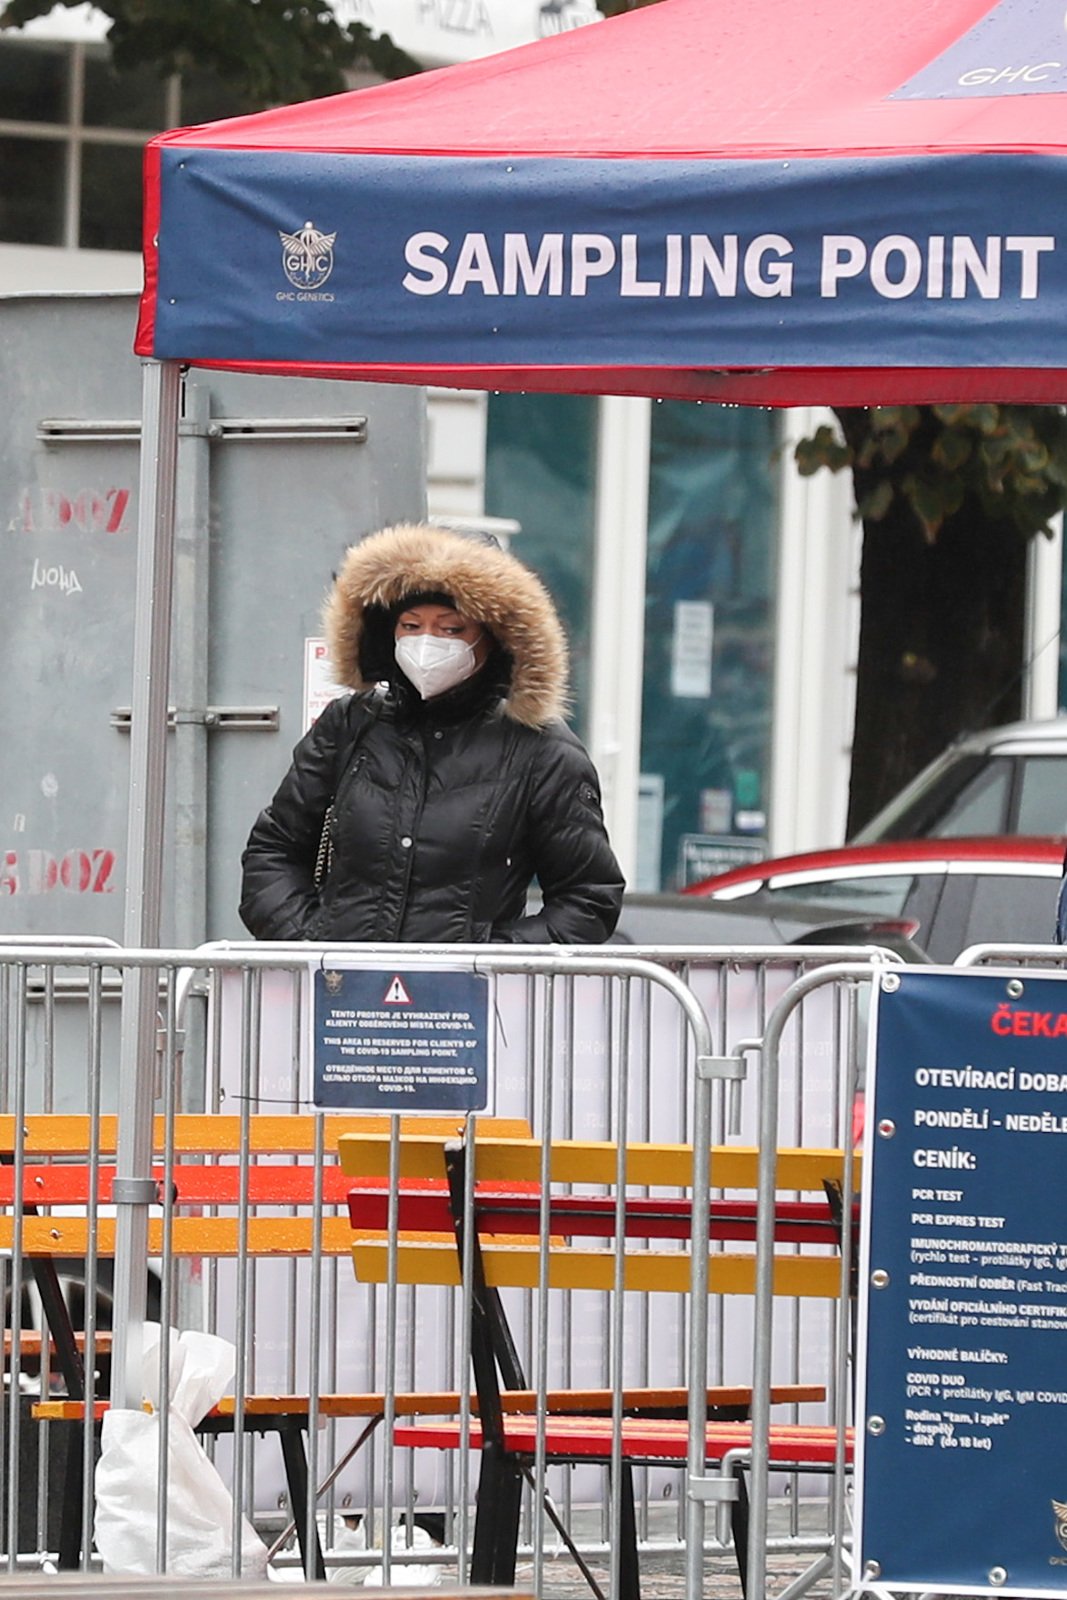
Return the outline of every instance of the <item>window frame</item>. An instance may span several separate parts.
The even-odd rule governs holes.
[[[67,85],[66,89],[67,119],[60,122],[30,121],[0,117],[0,136],[62,144],[66,152],[61,225],[57,231],[59,243],[51,248],[70,249],[90,248],[80,244],[84,147],[107,145],[141,148],[166,127],[178,126],[180,119],[180,82],[175,76],[164,83],[163,127],[142,129],[121,127],[85,122],[85,77],[87,60],[107,55],[107,45],[83,41],[65,41],[61,46],[66,56]],[[16,50],[30,48],[29,42],[13,38],[0,38],[0,49]],[[14,240],[0,240],[0,246],[19,243]]]

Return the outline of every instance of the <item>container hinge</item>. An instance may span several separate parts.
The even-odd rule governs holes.
[[[367,442],[368,418],[362,415],[250,418],[237,417],[211,418],[205,422],[185,417],[178,422],[179,436],[205,438],[213,442],[232,442],[274,440],[309,441],[324,439],[342,439],[359,444]],[[141,425],[137,419],[79,419],[45,418],[37,423],[37,439],[45,444],[128,442],[136,443],[140,439]]]
[[[37,439],[47,444],[110,442],[137,442],[140,436],[141,425],[139,419],[82,419],[46,418],[37,423]]]
[[[699,1078],[709,1080],[717,1079],[739,1081],[744,1080],[747,1073],[745,1061],[741,1056],[731,1055],[722,1056],[697,1056],[696,1071]]]
[[[274,440],[344,439],[354,443],[365,443],[368,435],[368,418],[363,415],[341,415],[337,416],[281,417],[267,418],[215,417],[208,422],[204,431],[213,442],[232,442]]]
[[[141,419],[79,419],[43,418],[37,423],[37,439],[46,444],[78,444],[123,442],[138,443],[141,433]],[[180,437],[208,437],[210,425],[184,418],[179,421],[178,430]]]
[[[202,726],[210,730],[219,730],[276,732],[280,726],[280,709],[276,706],[242,707],[224,707],[210,706],[202,710],[168,708],[168,728],[174,728],[179,725]],[[110,718],[111,726],[129,733],[132,720],[131,707],[119,707],[112,710]]]

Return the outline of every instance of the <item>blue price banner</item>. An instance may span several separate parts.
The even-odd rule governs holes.
[[[332,960],[328,967],[312,969],[312,1032],[314,1103],[321,1108],[411,1113],[484,1110],[489,1094],[489,980],[485,975],[436,969],[364,968]]]
[[[1030,1595],[1067,1592],[1067,1210],[1063,1198],[1067,1149],[1067,974],[906,971],[882,977],[874,1014],[873,1080],[868,1098],[860,1280],[857,1525],[856,1582],[903,1589]]]
[[[152,338],[156,357],[295,362],[300,365],[379,364],[687,367],[713,352],[715,366],[945,367],[991,365],[1046,367],[1067,364],[1067,255],[1053,225],[1067,204],[1064,163],[1043,152],[879,154],[875,169],[867,156],[626,159],[367,153],[205,148],[182,144],[160,149],[159,275]]]

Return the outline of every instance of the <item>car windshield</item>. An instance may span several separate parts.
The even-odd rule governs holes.
[[[976,774],[945,805],[928,830],[930,836],[943,838],[994,835],[1004,832],[1006,828],[1012,770],[1012,763],[1004,758],[997,758]]]
[[[921,773],[863,827],[856,832],[851,841],[856,844],[931,836],[959,835],[960,829],[948,824],[957,805],[964,805],[972,784],[986,776],[990,770],[980,755],[966,754],[939,770],[933,778]],[[1005,763],[1002,775],[1005,804],[1009,774]],[[1003,831],[999,825],[987,830],[994,833]]]
[[[986,757],[973,753],[962,755],[932,777],[920,776],[851,839],[856,844],[924,837],[961,838],[1007,834],[1057,836],[1067,834],[1067,754],[1023,752]]]

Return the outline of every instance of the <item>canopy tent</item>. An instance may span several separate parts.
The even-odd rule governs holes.
[[[143,354],[204,364],[415,383],[660,395],[782,405],[977,398],[1054,401],[1067,393],[1067,268],[1056,225],[1064,210],[1067,48],[1061,0],[808,0],[749,0],[741,7],[698,0],[669,1],[478,61],[380,87],[160,136],[146,157],[146,284],[136,348]]]
[[[1065,211],[1067,57],[1061,0],[807,0],[665,1],[509,52],[395,84],[160,136],[146,150],[145,285],[135,347],[145,360],[125,944],[158,944],[180,364],[470,387],[654,395],[780,405],[978,398],[1055,401],[1067,394],[1067,270],[1056,221]],[[120,1096],[130,1115],[118,1170],[134,1183],[118,1213],[114,1401],[139,1404],[137,1285],[129,1263],[143,1259],[147,1227],[156,995],[135,971],[124,987]],[[699,1592],[704,1507],[692,1500],[687,1514],[694,1594]],[[766,1532],[754,1511],[754,1547]]]

